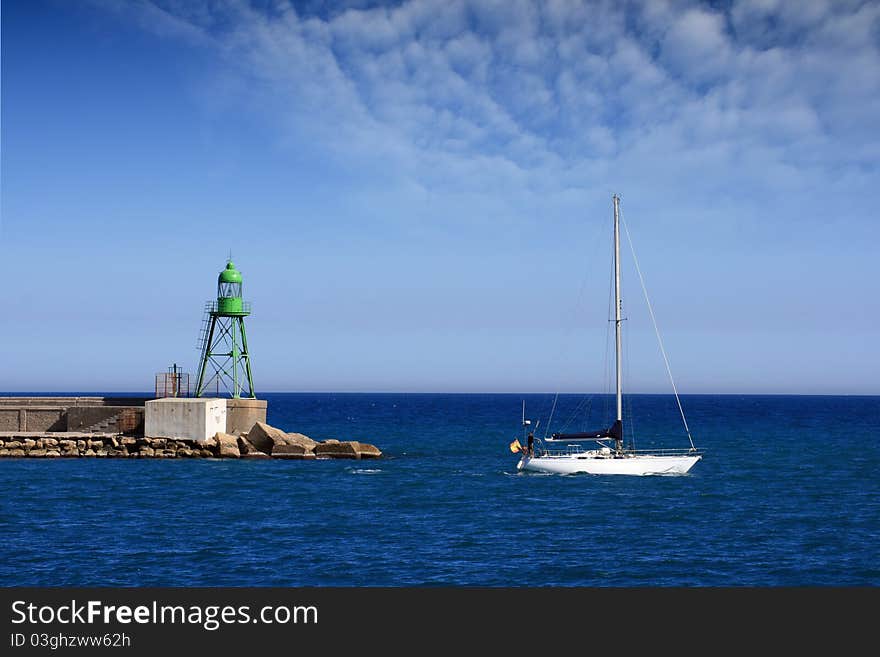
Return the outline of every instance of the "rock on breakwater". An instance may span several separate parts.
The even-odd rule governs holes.
[[[25,432],[5,432],[0,435],[0,457],[17,458],[27,457],[46,458],[94,457],[133,458],[215,458],[262,459],[273,458],[303,460],[333,458],[365,459],[382,457],[382,453],[376,446],[355,441],[342,442],[331,440],[320,442],[298,433],[288,433],[258,421],[249,432],[236,435],[219,433],[205,441],[187,439],[156,437],[135,437],[112,433],[59,432],[55,433]]]

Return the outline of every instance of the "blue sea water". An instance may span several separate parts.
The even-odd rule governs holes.
[[[0,459],[0,586],[377,586],[456,585],[513,586],[878,586],[880,575],[880,397],[685,395],[683,401],[694,438],[706,455],[688,475],[659,477],[518,475],[508,443],[519,435],[522,399],[542,436],[553,395],[455,394],[266,394],[269,424],[315,437],[359,440],[379,445],[385,458],[359,461],[234,461],[230,460]],[[633,395],[631,400],[636,447],[687,447],[672,396]],[[562,395],[550,430],[558,430],[584,397]],[[600,425],[608,398],[592,397],[592,424]]]

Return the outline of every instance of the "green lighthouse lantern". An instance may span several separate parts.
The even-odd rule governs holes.
[[[250,305],[242,300],[242,276],[230,259],[218,277],[216,302],[207,302],[199,347],[201,358],[195,396],[199,398],[214,390],[218,395],[222,387],[232,398],[255,398],[251,368],[244,323],[244,318],[250,314]]]
[[[231,259],[221,272],[218,277],[217,303],[218,311],[232,315],[240,314],[245,315],[249,314],[243,311],[244,305],[242,299],[242,278],[241,274],[235,267]]]

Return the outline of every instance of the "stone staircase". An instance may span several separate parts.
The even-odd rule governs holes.
[[[143,409],[132,407],[121,407],[108,414],[95,422],[75,427],[75,430],[86,433],[106,433],[110,434],[129,433],[135,433],[142,432],[144,419]]]
[[[82,429],[81,430],[83,433],[117,433],[116,429],[121,413]]]

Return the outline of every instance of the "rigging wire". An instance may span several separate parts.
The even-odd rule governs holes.
[[[592,397],[589,395],[585,395],[577,405],[569,418],[562,427],[558,433],[564,433],[572,423],[576,420],[578,415],[585,406],[591,407]]]
[[[544,438],[546,438],[549,432],[550,426],[552,422],[556,407],[559,395],[559,392],[557,391],[554,398],[551,410],[547,424],[545,427]]]
[[[620,217],[623,224],[633,258],[640,283],[660,348],[682,420],[690,443],[691,449],[696,449],[687,423],[683,409],[671,371],[668,358],[663,344],[653,310],[635,252],[633,243],[625,220],[621,211]]]
[[[582,279],[574,306],[571,311],[571,318],[565,330],[556,359],[558,361],[570,340],[576,323],[575,321],[578,312],[583,306],[583,298],[587,283],[595,263],[598,258],[590,258],[588,261],[588,266]],[[554,414],[556,410],[559,396],[559,385],[557,382],[557,391],[554,397],[549,418],[543,436],[545,439],[549,433]],[[606,222],[599,222],[594,233],[594,238],[591,243],[596,244],[601,242],[598,238],[604,230],[607,230]],[[570,419],[559,432],[563,432],[567,426],[571,423]]]

